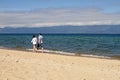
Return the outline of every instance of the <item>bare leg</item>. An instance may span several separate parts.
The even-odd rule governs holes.
[[[44,48],[42,46],[42,54],[44,52]]]
[[[37,52],[37,49],[35,45],[33,45],[33,52]]]

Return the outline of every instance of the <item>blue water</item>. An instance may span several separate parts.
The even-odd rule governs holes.
[[[44,47],[45,49],[58,51],[69,52],[79,54],[87,54],[91,55],[106,56],[120,56],[120,34],[43,34],[44,40],[43,38],[44,42]],[[3,47],[11,48],[24,49],[31,49],[32,47],[31,41],[32,37],[32,34],[0,34],[0,46]],[[37,37],[37,34],[36,35]]]

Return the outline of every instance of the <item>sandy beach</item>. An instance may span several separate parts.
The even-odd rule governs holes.
[[[69,56],[53,54],[43,53],[36,53],[24,51],[10,50],[4,49],[0,49],[0,80],[120,80],[120,60],[94,58],[85,57]]]

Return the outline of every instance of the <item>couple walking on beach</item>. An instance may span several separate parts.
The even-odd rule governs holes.
[[[42,52],[43,54],[43,35],[42,37],[41,33],[38,34],[38,40],[34,34],[33,37],[31,41],[31,42],[33,45],[33,52],[37,52],[37,51],[41,46]]]

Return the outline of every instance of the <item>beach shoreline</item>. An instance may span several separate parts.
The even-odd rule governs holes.
[[[82,57],[94,58],[107,59],[111,59],[120,60],[120,56],[106,56],[98,55],[86,54],[80,53],[82,54],[73,53],[60,51],[50,50],[44,49],[44,53],[51,54],[62,55],[69,56]],[[28,49],[14,48],[0,47],[0,49],[11,50],[23,51],[28,52],[33,52],[33,50],[32,49]],[[41,53],[42,51],[40,48],[37,52],[37,53]]]
[[[30,51],[25,51],[6,49],[0,49],[0,80],[38,80],[119,80],[120,78],[120,60],[114,59],[96,58],[89,57],[75,56],[68,56],[55,54],[41,53],[34,53]]]

